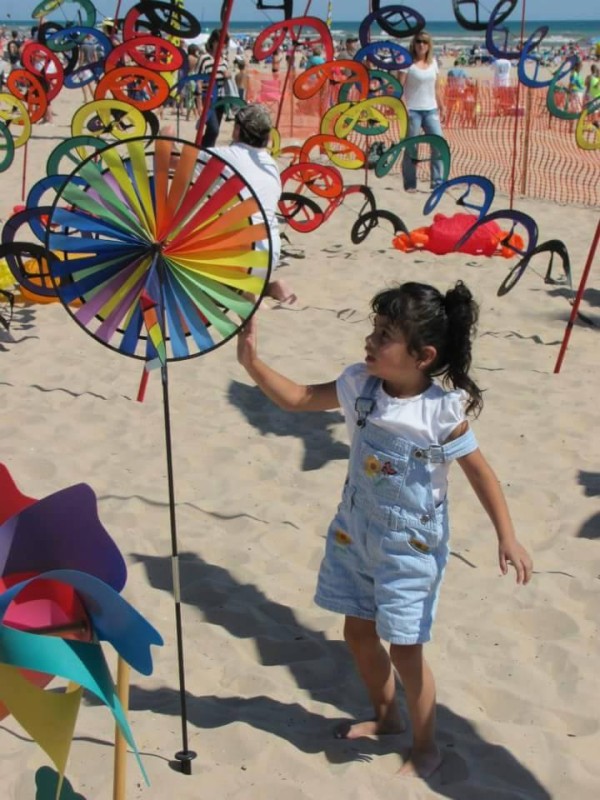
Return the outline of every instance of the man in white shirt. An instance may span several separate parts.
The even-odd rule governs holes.
[[[508,87],[511,85],[511,63],[508,59],[502,58],[498,58],[492,63],[493,75],[493,84],[495,88]]]
[[[494,114],[501,116],[513,113],[513,109],[516,101],[515,89],[511,87],[512,82],[511,77],[511,63],[508,59],[502,58],[498,58],[492,63],[493,75],[492,85],[494,101]]]
[[[271,236],[272,258],[273,269],[277,268],[280,257],[281,244],[277,214],[278,204],[282,190],[279,168],[267,150],[272,126],[269,110],[264,105],[253,103],[240,108],[236,114],[231,144],[226,146],[217,146],[208,148],[209,152],[213,153],[235,169],[256,195],[263,209]],[[281,280],[273,280],[268,283],[266,295],[283,303],[292,304],[298,299],[285,282]],[[168,136],[174,136],[173,126],[166,126],[161,131]],[[257,219],[262,222],[262,216],[259,211]],[[262,247],[260,241],[256,247]]]
[[[340,47],[335,60],[343,60],[341,59],[353,60],[359,46],[359,37],[352,35],[348,35]]]
[[[255,193],[264,211],[271,236],[273,270],[279,265],[281,245],[277,215],[277,210],[282,188],[278,166],[266,149],[269,141],[272,125],[270,113],[266,106],[256,103],[243,106],[236,114],[231,144],[227,146],[218,146],[209,149],[237,170],[240,175]],[[267,287],[267,295],[281,302],[292,304],[298,299],[285,282],[281,280],[271,280]]]
[[[240,175],[255,193],[263,208],[271,234],[274,266],[279,261],[280,249],[280,239],[276,212],[282,189],[278,166],[266,149],[269,140],[271,128],[271,117],[266,107],[259,104],[250,104],[239,109],[235,116],[232,140],[229,145],[212,147],[208,150],[217,155],[237,170]]]

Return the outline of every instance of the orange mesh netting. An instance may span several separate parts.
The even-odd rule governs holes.
[[[298,73],[292,69],[284,92],[285,73],[278,77],[254,68],[254,70],[248,70],[249,78],[248,101],[262,103],[268,107],[274,122],[279,117],[278,129],[282,139],[282,145],[291,144],[301,144],[309,137],[319,132],[321,118],[329,107],[326,89],[307,99],[301,101],[295,97],[292,90],[293,83]]]
[[[442,129],[451,151],[451,178],[469,174],[481,174],[494,182],[497,192],[510,194],[513,180],[515,195],[549,200],[563,204],[600,205],[599,157],[598,150],[584,150],[578,147],[575,136],[576,121],[561,120],[551,115],[546,106],[546,90],[525,87],[495,88],[483,82],[457,87],[451,81],[444,84],[446,119]],[[291,76],[282,100],[283,76],[279,80],[257,69],[250,71],[249,101],[266,103],[276,120],[279,112],[279,129],[283,144],[298,143],[319,132],[322,115],[337,102],[335,87],[327,86],[309,100],[298,100],[292,93],[293,75]],[[390,127],[385,134],[368,137],[354,133],[347,137],[366,152],[374,142],[381,141],[388,147],[400,141],[395,120],[390,119]],[[419,166],[420,177],[426,178],[428,170],[428,148],[421,145],[419,155],[424,160]],[[392,173],[400,173],[401,158],[392,169]],[[590,123],[588,137],[597,135]]]

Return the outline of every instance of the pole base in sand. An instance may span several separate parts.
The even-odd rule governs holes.
[[[184,750],[176,753],[174,758],[180,763],[181,771],[184,775],[192,775],[192,766],[191,762],[197,757],[197,753],[193,751],[189,750]]]

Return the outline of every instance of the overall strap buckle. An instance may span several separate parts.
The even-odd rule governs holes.
[[[358,397],[355,403],[355,407],[358,417],[356,422],[357,426],[361,428],[365,426],[367,417],[372,411],[375,405],[375,401],[371,398],[363,397]]]
[[[372,412],[375,406],[375,392],[379,383],[379,379],[371,375],[366,382],[363,390],[363,394],[356,399],[355,404],[355,409],[358,417],[356,423],[359,428],[364,428],[368,415]]]
[[[432,463],[444,463],[465,456],[477,449],[478,445],[474,434],[470,428],[466,432],[454,440],[442,445],[431,445],[427,448],[418,448],[413,451],[413,454],[416,458],[430,461]]]

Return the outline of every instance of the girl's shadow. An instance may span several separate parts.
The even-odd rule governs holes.
[[[293,414],[281,410],[276,406],[256,387],[233,381],[229,385],[228,396],[229,402],[243,412],[247,420],[261,435],[272,434],[279,436],[294,436],[304,441],[305,450],[302,469],[306,471],[314,470],[333,460],[347,460],[349,456],[349,448],[345,443],[338,441],[334,438],[336,427],[345,421],[343,415],[336,411],[297,413]]]
[[[308,703],[329,704],[333,715],[364,719],[369,714],[364,689],[356,673],[344,642],[329,640],[322,631],[312,629],[299,621],[291,608],[272,600],[256,585],[238,582],[224,567],[208,563],[194,553],[181,553],[182,601],[199,609],[207,624],[218,625],[234,637],[254,640],[259,661],[267,669],[272,666],[286,667],[300,690],[308,696]],[[408,748],[408,733],[378,739],[340,740],[334,738],[333,730],[342,719],[311,712],[300,703],[284,703],[267,696],[241,697],[196,696],[187,693],[188,720],[196,727],[210,729],[241,722],[284,739],[303,752],[323,755],[332,764],[372,760],[375,756],[396,753]],[[529,771],[506,749],[483,739],[472,724],[444,706],[438,706],[439,739],[444,755],[443,767],[432,776],[431,785],[439,793],[454,800],[463,800],[467,797],[510,797],[532,800],[550,800],[550,796]],[[180,712],[179,692],[170,686],[148,691],[136,685],[131,687],[130,704],[133,710],[151,709],[156,713],[178,716]],[[131,563],[143,562],[150,584],[157,589],[171,592],[170,560],[162,557],[131,554]],[[478,795],[465,793],[466,780],[478,789]]]

